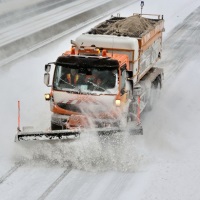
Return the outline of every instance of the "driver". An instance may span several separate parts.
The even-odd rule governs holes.
[[[71,68],[70,73],[69,72],[66,76],[68,82],[74,85],[76,85],[79,80],[80,76],[79,78],[79,74],[78,74],[76,69],[72,69]]]
[[[103,84],[103,82],[101,78],[99,76],[96,80],[96,85],[100,86],[100,88]]]

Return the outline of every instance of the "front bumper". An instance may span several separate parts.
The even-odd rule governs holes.
[[[121,122],[122,121],[118,118],[96,118],[91,116],[81,115],[72,115],[70,116],[66,115],[52,114],[51,121],[51,123],[55,124],[61,127],[62,127],[62,129],[81,128],[95,128],[114,127],[119,127]]]

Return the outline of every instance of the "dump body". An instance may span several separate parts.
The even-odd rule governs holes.
[[[162,33],[164,30],[164,21],[162,16],[158,15],[144,15],[134,14],[133,16],[127,17],[114,17],[99,24],[86,33],[79,36],[76,40],[76,44],[80,45],[88,46],[95,45],[97,48],[104,49],[111,53],[122,54],[128,55],[129,61],[129,66],[127,66],[128,71],[132,72],[132,78],[135,84],[140,81],[143,76],[152,68],[161,56],[162,46]],[[150,16],[152,18],[146,18]]]

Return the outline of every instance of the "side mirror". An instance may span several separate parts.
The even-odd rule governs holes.
[[[131,71],[126,71],[126,80],[129,81],[133,81],[133,72]]]
[[[120,91],[120,94],[123,95],[126,93],[125,87],[124,89],[123,87]]]
[[[48,74],[49,73],[51,69],[51,65],[50,64],[46,64],[45,66],[45,70]]]
[[[50,78],[50,74],[49,73],[45,73],[44,76],[44,84],[47,86],[49,86]]]

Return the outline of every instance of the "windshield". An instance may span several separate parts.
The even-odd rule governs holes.
[[[82,68],[78,69],[71,66],[70,67],[57,65],[55,69],[53,84],[54,89],[59,90],[70,91],[84,93],[95,93],[112,94],[116,94],[117,92],[117,82],[118,78],[117,73],[117,69],[95,68]]]

